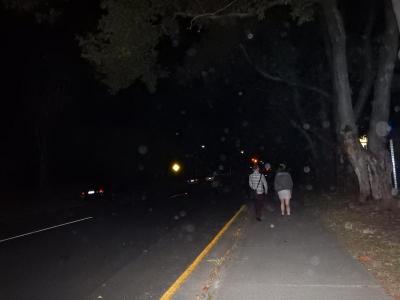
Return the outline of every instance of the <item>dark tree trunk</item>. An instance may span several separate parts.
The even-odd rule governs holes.
[[[354,108],[354,112],[356,121],[359,120],[370,96],[371,90],[374,82],[375,72],[372,62],[372,57],[371,36],[372,30],[375,22],[376,16],[376,4],[375,0],[371,0],[373,1],[369,1],[369,9],[367,22],[364,34],[362,36],[364,44],[363,51],[364,49],[364,55],[365,67],[363,75],[363,79],[361,87]]]
[[[350,84],[348,76],[348,71],[346,49],[346,36],[344,27],[342,17],[338,9],[336,0],[326,0],[321,2],[322,7],[327,26],[330,39],[330,44],[332,51],[332,68],[333,74],[332,78],[336,100],[335,104],[338,126],[338,136],[344,152],[348,157],[350,162],[353,167],[358,179],[360,193],[358,201],[365,202],[370,193],[370,189],[368,171],[366,157],[358,140],[358,131],[355,122],[354,114],[352,106],[352,102]]]
[[[379,63],[377,76],[374,88],[374,99],[372,105],[372,110],[368,138],[369,136],[368,148],[374,157],[369,160],[371,172],[371,179],[372,195],[375,200],[384,200],[389,203],[393,197],[391,193],[392,188],[391,181],[391,167],[387,145],[387,135],[389,132],[389,127],[388,123],[390,111],[391,94],[391,84],[393,76],[393,72],[395,65],[398,46],[398,30],[396,20],[390,0],[384,0],[386,27],[379,56]]]
[[[398,30],[400,31],[400,2],[397,0],[392,0],[392,4],[394,12],[396,17]]]

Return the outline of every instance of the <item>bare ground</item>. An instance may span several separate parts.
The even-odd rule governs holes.
[[[322,217],[323,221],[331,230],[337,234],[338,238],[355,259],[359,260],[366,268],[384,287],[395,299],[400,300],[400,211],[395,211],[381,210],[377,205],[371,204],[349,208],[349,205],[354,196],[333,194],[323,194],[318,196],[306,196],[307,200],[305,204],[311,208]]]

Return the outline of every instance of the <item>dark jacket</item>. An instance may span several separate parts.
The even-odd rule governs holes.
[[[289,173],[285,171],[281,171],[276,173],[274,181],[274,188],[276,192],[278,192],[282,190],[292,190],[293,188],[293,182],[290,173]]]

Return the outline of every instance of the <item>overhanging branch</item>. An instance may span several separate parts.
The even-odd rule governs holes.
[[[254,63],[253,62],[250,57],[246,49],[243,44],[238,44],[241,49],[245,57],[248,62],[260,75],[269,80],[280,82],[286,84],[290,86],[296,87],[309,90],[310,91],[317,93],[325,98],[330,100],[331,99],[331,95],[325,91],[320,88],[314,86],[308,85],[302,83],[296,82],[277,76],[275,76],[269,73],[258,65]]]
[[[230,18],[239,18],[237,19],[255,17],[259,16],[255,13],[241,12],[236,11],[225,12],[228,10],[235,4],[241,0],[233,0],[223,7],[220,8],[213,12],[197,14],[186,12],[178,12],[173,16],[180,16],[186,18],[191,18],[189,29],[191,29],[195,23],[201,19],[205,19],[214,20]],[[285,5],[284,1],[280,0],[276,0],[270,2],[265,6],[264,11],[268,10],[276,6]],[[200,8],[204,11],[202,7]]]

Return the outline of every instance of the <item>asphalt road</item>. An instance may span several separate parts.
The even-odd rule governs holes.
[[[52,214],[40,215],[9,225],[3,225],[0,229],[0,240],[62,224],[64,225],[6,241],[0,242],[0,299],[36,300],[55,299],[157,299],[193,260],[238,208],[241,200],[227,194],[216,196],[204,190],[193,192],[186,196],[171,198],[149,200],[146,204],[138,207],[127,204],[118,205],[107,203],[100,203]]]

